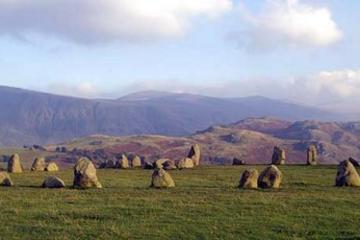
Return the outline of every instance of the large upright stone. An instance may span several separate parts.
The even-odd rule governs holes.
[[[177,169],[175,162],[173,160],[164,158],[165,159],[158,159],[154,164],[154,168],[160,169],[161,168],[165,169],[166,170],[172,170]]]
[[[22,173],[23,171],[23,167],[21,163],[20,156],[17,154],[15,154],[11,156],[8,163],[8,172],[13,173]]]
[[[32,165],[31,170],[32,171],[44,171],[46,167],[46,165],[45,158],[41,157],[37,158],[36,157]]]
[[[129,161],[126,155],[124,154],[122,154],[122,155],[118,162],[117,163],[116,167],[122,169],[128,169],[129,167]]]
[[[152,177],[151,187],[158,188],[166,188],[175,187],[175,183],[172,178],[170,174],[165,171],[165,170],[161,168],[162,169],[157,169],[153,172]]]
[[[168,159],[162,164],[164,169],[167,170],[173,170],[177,169],[177,167],[174,160],[170,159]]]
[[[192,146],[189,152],[187,157],[193,160],[194,166],[198,166],[200,165],[201,155],[201,149],[199,144],[196,144]]]
[[[315,145],[310,145],[307,150],[307,165],[317,165],[317,150]]]
[[[141,168],[142,166],[141,158],[139,156],[135,155],[132,160],[132,167],[135,168]]]
[[[360,185],[360,178],[358,173],[352,163],[348,160],[344,160],[338,165],[338,169],[336,179],[336,186],[342,187],[345,186],[352,186],[359,187]]]
[[[272,164],[277,165],[284,165],[285,163],[286,156],[285,155],[285,150],[277,146],[275,146],[273,151],[272,160]]]
[[[353,158],[351,156],[348,160],[352,163],[354,167],[360,167],[359,162]]]
[[[178,162],[177,167],[180,169],[189,169],[194,168],[194,161],[190,158],[184,158],[182,159]]]
[[[240,188],[255,189],[258,187],[258,177],[259,175],[257,170],[255,169],[248,169],[243,172],[241,177],[240,179],[239,186]]]
[[[5,186],[7,187],[14,186],[14,184],[11,179],[8,173],[6,172],[0,172],[0,186]]]
[[[268,166],[260,175],[258,179],[258,186],[262,188],[280,188],[280,186],[282,179],[282,174],[280,170],[274,165],[270,165],[272,166]]]
[[[54,172],[59,171],[59,169],[58,165],[54,162],[49,162],[46,167],[45,170],[45,171],[50,172]]]
[[[88,159],[83,157],[79,159],[74,167],[74,179],[73,186],[75,187],[87,189],[85,188],[102,188],[101,184],[98,180],[96,172],[96,169],[93,163]]]

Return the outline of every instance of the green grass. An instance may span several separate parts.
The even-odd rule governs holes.
[[[144,170],[98,170],[98,176],[105,189],[77,190],[69,188],[58,190],[42,189],[38,187],[47,174],[61,177],[70,187],[72,180],[72,171],[68,170],[55,173],[34,173],[12,174],[11,177],[18,186],[11,188],[0,188],[1,224],[0,239],[360,239],[360,188],[333,188],[337,167],[327,166],[310,167],[300,166],[290,166],[280,167],[284,174],[282,190],[241,190],[236,188],[242,171],[245,167],[238,167],[203,167],[192,170],[170,172],[178,186],[174,189],[160,190],[148,188],[152,171]],[[264,169],[263,165],[255,168]]]

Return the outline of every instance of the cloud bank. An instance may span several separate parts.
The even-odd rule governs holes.
[[[241,42],[245,42],[250,48],[270,49],[276,47],[284,46],[301,47],[325,47],[335,43],[342,38],[342,33],[333,18],[330,10],[325,7],[317,7],[299,0],[267,0],[260,11],[257,13],[252,12],[243,5],[239,4],[243,20],[248,23],[248,29],[237,36]]]
[[[214,18],[219,16],[232,8],[233,3],[229,0],[125,0],[53,0],[49,1],[43,0],[0,0],[0,34],[18,37],[23,37],[29,34],[44,34],[62,38],[81,43],[93,43],[117,41],[143,41],[156,40],[166,38],[175,38],[184,35],[190,27],[193,18],[198,17]]]

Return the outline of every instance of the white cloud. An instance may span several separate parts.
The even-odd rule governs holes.
[[[249,38],[246,39],[248,46],[252,48],[269,49],[284,45],[298,47],[326,47],[338,41],[342,38],[342,33],[333,18],[331,12],[328,8],[312,6],[309,2],[305,3],[299,0],[267,0],[259,13],[254,13],[247,9],[244,5],[240,5],[243,18],[248,25],[249,29],[242,33],[240,37],[243,42],[244,35]]]
[[[322,95],[327,95],[327,97],[343,98],[356,96],[360,96],[360,70],[338,70],[336,71],[323,71],[319,73],[310,76],[306,79],[304,81],[304,85],[308,90],[317,95],[321,94]],[[297,81],[303,81],[301,79]]]
[[[231,0],[100,0],[53,0],[49,1],[43,0],[0,0],[0,34],[6,34],[14,36],[22,36],[35,33],[45,34],[68,39],[83,43],[93,43],[113,41],[142,41],[166,38],[178,37],[184,35],[190,26],[192,18],[202,16],[209,18],[217,17],[232,8],[232,4]]]
[[[332,110],[354,111],[359,112],[358,107],[360,103],[360,69],[345,69],[343,70],[323,71],[303,76],[299,76],[279,78],[275,79],[267,77],[261,77],[242,79],[235,81],[230,81],[222,80],[203,83],[192,83],[175,80],[160,80],[138,81],[131,85],[106,89],[102,86],[95,85],[87,82],[82,82],[73,85],[59,84],[51,84],[46,91],[63,95],[92,98],[117,98],[124,95],[136,92],[149,90],[174,92],[179,93],[189,93],[220,97],[241,97],[258,95],[271,98],[290,101],[320,107],[325,107]]]
[[[102,92],[102,89],[95,85],[91,83],[87,82],[80,82],[80,83],[72,85],[60,83],[54,83],[50,84],[47,87],[46,91],[48,91],[52,93],[62,95],[71,96],[83,98],[83,97],[88,98],[93,98],[101,96]]]

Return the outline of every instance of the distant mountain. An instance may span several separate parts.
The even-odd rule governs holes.
[[[320,164],[335,164],[350,157],[360,160],[360,122],[349,122],[345,123],[335,122],[323,122],[311,120],[295,122],[273,118],[249,118],[229,125],[216,125],[187,137],[174,137],[154,135],[132,136],[125,137],[93,136],[78,139],[60,144],[68,149],[67,157],[57,159],[62,163],[74,162],[78,154],[87,156],[99,164],[106,159],[110,159],[120,156],[124,153],[130,155],[139,155],[149,162],[162,158],[170,158],[177,161],[185,157],[192,144],[199,143],[202,149],[202,164],[231,164],[234,158],[243,160],[249,164],[266,164],[270,163],[274,146],[279,146],[286,150],[286,164],[304,164],[306,160],[306,150],[309,145],[316,145]],[[55,150],[58,145],[50,145],[46,147],[50,152]]]
[[[288,120],[303,120],[307,119],[324,120],[338,120],[342,117],[334,113],[313,108],[261,97],[227,98],[219,98],[188,94],[181,94],[149,91],[132,94],[121,98],[112,100],[96,99],[85,99],[61,96],[25,90],[16,88],[0,87],[0,145],[13,146],[36,143],[40,144],[51,143],[96,134],[102,134],[116,136],[144,134],[159,134],[169,136],[185,136],[214,124],[226,124],[249,117],[269,116],[282,118]]]

